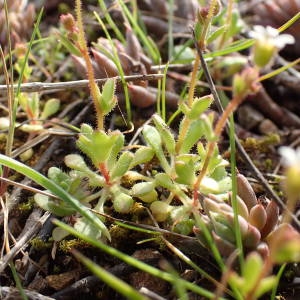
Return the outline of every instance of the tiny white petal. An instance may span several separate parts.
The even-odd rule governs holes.
[[[249,37],[255,39],[255,40],[262,39],[263,38],[261,33],[260,33],[256,31],[250,31],[249,33]]]
[[[270,26],[267,26],[266,29],[266,34],[267,34],[269,38],[275,38],[279,35],[279,31],[276,29]]]
[[[297,154],[295,150],[289,147],[284,146],[279,148],[279,152],[282,157],[283,161],[283,164],[286,166],[291,166],[295,164],[297,164],[298,159]]]
[[[276,36],[275,43],[276,47],[278,48],[282,48],[286,45],[288,44],[292,44],[295,43],[295,39],[292,35],[286,34],[282,34],[277,37]]]
[[[260,25],[255,25],[254,27],[253,25],[254,32],[258,33],[262,35],[265,34],[266,30],[265,27],[264,27]]]

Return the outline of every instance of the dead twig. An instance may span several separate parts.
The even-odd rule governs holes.
[[[83,88],[88,87],[89,81],[87,80],[78,80],[76,81],[72,81],[52,83],[34,82],[21,84],[20,91],[28,93],[36,92],[53,91],[70,90],[79,89]],[[137,75],[123,76],[126,82],[148,81],[155,80],[159,80],[163,78],[164,74],[151,74],[147,75],[143,74],[141,75]],[[6,95],[8,90],[7,85],[0,85],[0,94]],[[95,80],[97,84],[103,84],[110,78],[105,78],[101,79],[97,79]],[[121,82],[121,76],[112,77],[118,82]],[[16,84],[12,86],[16,91],[17,87]]]
[[[18,289],[13,287],[3,286],[2,288],[0,285],[0,293],[4,298],[2,299],[20,299],[20,293]],[[34,291],[26,289],[23,289],[24,293],[32,300],[54,300],[54,298],[46,296]]]
[[[0,262],[0,273],[2,273],[10,262],[23,248],[33,237],[42,227],[46,220],[50,217],[50,213],[46,212],[42,217],[41,215],[42,211],[39,209],[35,209],[31,214],[27,221],[23,230],[19,237],[20,237],[15,245],[3,258]]]

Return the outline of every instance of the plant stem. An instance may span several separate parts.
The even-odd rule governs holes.
[[[233,113],[243,100],[243,98],[236,96],[229,103],[221,116],[218,121],[215,127],[214,132],[216,139],[217,140],[211,141],[209,142],[207,146],[207,154],[205,158],[201,172],[200,172],[194,185],[194,204],[198,203],[198,193],[200,185],[203,179],[207,172],[208,167],[211,157],[213,156],[214,150],[216,146],[222,132],[231,113]]]
[[[81,5],[81,0],[76,0],[75,4],[75,8],[77,21],[77,25],[79,30],[78,35],[78,43],[79,49],[85,61],[87,70],[87,75],[89,82],[89,86],[94,105],[96,111],[97,121],[97,130],[104,130],[104,116],[99,104],[98,101],[100,94],[100,92],[95,80],[94,70],[91,61],[88,51],[83,25]]]
[[[197,83],[197,75],[198,69],[200,65],[200,60],[198,54],[195,59],[191,76],[190,85],[188,96],[188,100],[187,103],[189,107],[191,107],[193,103],[194,97],[195,88]],[[176,144],[176,149],[177,153],[180,151],[183,141],[185,137],[190,124],[190,119],[186,117],[184,117],[180,132],[179,133],[178,140]]]
[[[230,28],[231,21],[232,21],[233,3],[234,2],[233,0],[229,0],[226,12],[227,12],[226,19],[226,23],[227,28]],[[222,49],[223,48],[226,41],[228,37],[228,30],[227,30],[223,33],[218,46],[218,49]]]
[[[269,197],[275,200],[278,206],[280,206],[284,210],[288,210],[285,204],[275,192],[263,175],[255,165],[243,147],[236,135],[235,136],[235,140],[238,152],[242,158],[247,164],[253,173],[256,179],[260,181],[264,187]],[[210,74],[201,49],[200,49],[196,39],[194,31],[192,31],[194,39],[194,43],[201,61],[202,67],[206,78],[208,83],[215,102],[218,109],[219,113],[223,113],[223,108],[218,94]],[[288,212],[295,223],[300,229],[300,223],[296,216],[292,212],[288,211]],[[226,128],[228,132],[228,123]],[[260,77],[257,81],[261,81]]]

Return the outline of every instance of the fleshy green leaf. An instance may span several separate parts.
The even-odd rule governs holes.
[[[190,150],[204,134],[203,126],[203,122],[200,118],[199,120],[192,121],[189,127],[181,147],[180,152],[182,154],[189,153]]]
[[[159,173],[155,175],[155,181],[156,185],[161,186],[170,190],[173,190],[174,188],[174,184],[171,179],[167,174],[163,173]]]
[[[226,31],[228,27],[227,25],[223,25],[223,26],[218,27],[216,30],[211,33],[210,34],[207,39],[207,44],[211,43],[212,42],[218,38],[220,36]]]
[[[81,151],[85,153],[92,161],[95,167],[98,168],[101,163],[105,162],[108,158],[117,139],[120,134],[119,132],[113,132],[108,135],[103,131],[96,130],[91,133],[81,133],[77,141],[77,145]]]
[[[156,114],[156,115],[153,116],[153,120],[156,127],[159,132],[161,137],[164,144],[164,145],[170,154],[175,154],[175,141],[174,136],[171,131],[170,129],[165,123],[161,117]]]
[[[83,234],[92,238],[99,239],[101,236],[101,231],[91,223],[87,220],[84,218],[77,218],[77,219],[74,225],[74,229]]]
[[[53,99],[49,99],[45,104],[44,108],[40,117],[42,119],[46,119],[50,116],[54,114],[59,110],[60,106],[60,100],[55,98],[51,98]]]
[[[254,252],[253,252],[248,255],[243,268],[242,273],[244,279],[247,284],[242,288],[245,293],[251,290],[259,277],[263,267],[263,262],[261,257],[258,253]]]
[[[210,95],[203,97],[199,98],[195,98],[193,102],[192,106],[188,114],[186,115],[191,119],[195,119],[199,118],[202,113],[208,109],[208,108],[211,104],[213,99],[211,95]]]
[[[195,161],[194,156],[190,155],[185,155],[187,156],[181,156],[175,163],[175,168],[177,176],[175,180],[179,183],[189,185],[193,185],[195,181],[196,178],[195,173]]]
[[[145,125],[143,129],[143,135],[148,145],[150,145],[155,151],[156,152],[160,152],[162,151],[161,147],[162,141],[159,133],[155,127],[149,125]]]
[[[274,276],[271,276],[261,279],[257,288],[255,291],[255,298],[257,299],[261,297],[264,294],[270,291],[277,283],[277,278]]]
[[[99,100],[100,102],[99,104],[102,112],[106,115],[106,114],[110,113],[116,104],[115,89],[115,80],[113,79],[108,79],[103,86],[101,96]]]
[[[60,202],[55,203],[54,201],[47,196],[42,194],[35,194],[34,197],[34,199],[37,205],[46,211],[49,211],[55,215],[60,216],[67,216],[72,214],[76,211],[75,210],[69,207],[67,207]]]
[[[147,146],[142,146],[134,153],[134,157],[131,163],[130,168],[131,169],[135,166],[148,162],[153,158],[154,154],[154,153],[153,149]]]
[[[113,168],[110,174],[112,179],[119,177],[122,177],[129,169],[129,168],[134,156],[134,154],[129,151],[127,151],[123,153],[122,154]]]
[[[0,155],[0,164],[8,167],[26,176],[52,193],[56,196],[64,201],[68,205],[79,213],[96,226],[106,237],[110,239],[110,235],[108,230],[106,227],[98,217],[88,210],[88,208],[81,204],[77,199],[73,197],[69,194],[62,188],[54,182],[46,177],[35,170],[18,161],[1,154]]]

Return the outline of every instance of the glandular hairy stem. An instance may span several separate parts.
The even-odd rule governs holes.
[[[97,120],[97,130],[103,130],[104,126],[104,115],[100,108],[98,101],[100,94],[99,87],[96,85],[94,71],[89,54],[85,36],[83,25],[82,13],[81,4],[81,0],[76,0],[75,5],[76,16],[78,29],[79,30],[78,35],[78,43],[79,49],[86,64],[87,73],[87,77],[89,81],[89,87],[96,112]]]

